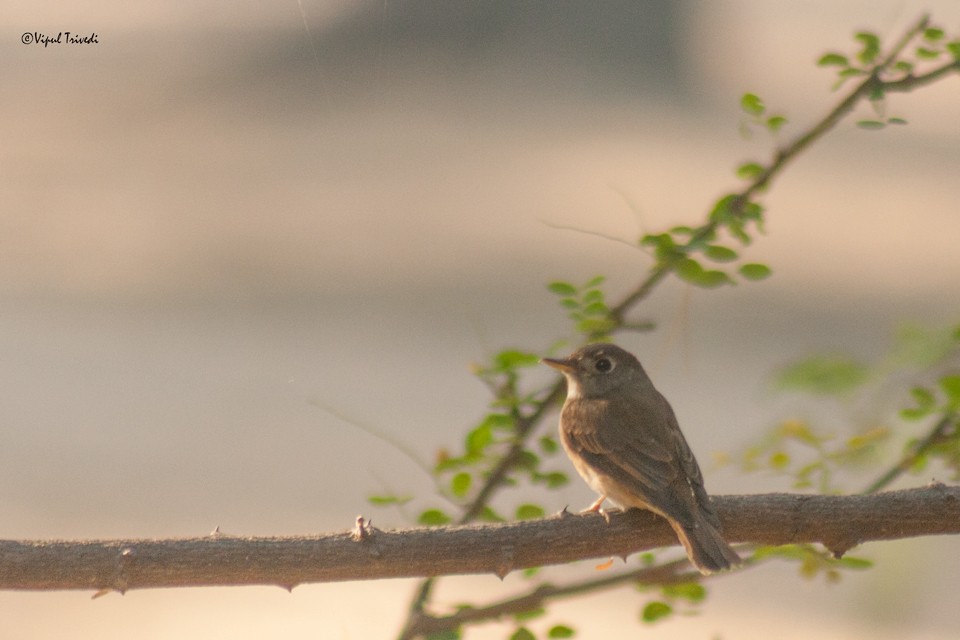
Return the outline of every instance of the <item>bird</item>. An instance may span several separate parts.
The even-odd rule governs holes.
[[[636,508],[649,510],[666,519],[675,532],[691,563],[705,576],[740,564],[741,559],[724,539],[720,522],[707,494],[700,468],[682,433],[671,405],[656,388],[635,356],[614,344],[594,343],[581,348],[566,358],[543,358],[542,362],[560,371],[567,380],[566,399],[561,410],[559,429],[561,444],[580,475],[600,497],[584,512],[596,511],[607,517],[601,507],[607,498],[625,509]]]

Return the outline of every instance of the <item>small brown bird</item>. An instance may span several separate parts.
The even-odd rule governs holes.
[[[543,358],[544,363],[561,371],[567,379],[567,397],[561,412],[560,431],[562,445],[581,476],[600,496],[587,511],[600,511],[604,500],[608,498],[623,507],[647,509],[664,517],[675,531],[690,560],[702,574],[708,574],[739,564],[741,559],[722,537],[720,522],[710,503],[697,462],[682,434],[670,404],[655,388],[639,362],[632,354],[612,344],[593,344],[582,348],[565,359]]]

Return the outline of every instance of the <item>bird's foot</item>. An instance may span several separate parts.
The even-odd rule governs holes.
[[[603,517],[608,525],[610,522],[610,516],[608,512],[602,508],[602,504],[606,499],[606,495],[601,495],[597,500],[581,513],[593,513],[591,512],[599,513]]]

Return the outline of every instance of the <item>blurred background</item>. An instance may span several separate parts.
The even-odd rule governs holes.
[[[543,351],[571,328],[544,283],[607,274],[611,298],[618,298],[642,278],[650,258],[630,245],[642,233],[701,221],[713,200],[739,184],[732,171],[743,160],[767,160],[773,142],[763,133],[742,137],[739,96],[751,90],[789,118],[785,141],[835,103],[833,72],[813,64],[825,50],[853,51],[852,33],[867,28],[892,41],[926,9],[954,36],[960,28],[960,5],[942,1],[496,2],[302,0],[176,3],[68,2],[5,3],[2,13],[0,128],[0,537],[23,539],[196,536],[215,529],[238,535],[288,535],[347,530],[360,512],[381,528],[409,526],[406,514],[369,507],[367,496],[390,491],[420,495],[410,509],[442,505],[415,464],[357,424],[388,434],[429,462],[439,447],[454,449],[485,409],[485,388],[470,375],[470,365],[507,346]],[[767,195],[768,233],[745,254],[774,268],[770,280],[707,292],[670,281],[638,311],[658,332],[624,337],[673,404],[714,493],[790,490],[783,480],[711,465],[711,453],[741,451],[782,415],[768,388],[773,370],[813,351],[843,348],[864,359],[881,355],[900,322],[942,327],[957,322],[959,293],[960,83],[956,78],[888,101],[888,112],[911,124],[868,133],[847,122],[795,163]],[[90,601],[90,593],[0,593],[0,612],[8,638],[144,638],[385,638],[397,631],[415,582],[383,581],[297,587],[134,591]],[[704,612],[655,628],[676,638],[809,638],[955,638],[957,577],[942,561],[957,554],[956,539],[939,538],[869,545],[857,551],[879,565],[833,585],[800,580],[794,566],[771,566],[714,582]],[[634,637],[641,600],[627,590],[563,603],[543,623],[573,622],[584,637]],[[437,605],[502,598],[526,588],[522,578],[460,577],[442,582]],[[575,482],[549,495],[504,495],[502,505],[539,500],[550,509],[590,504],[591,491]],[[98,44],[21,44],[22,32],[97,34]],[[591,572],[594,563],[549,570],[555,582]],[[502,639],[508,626],[487,625],[467,637]]]

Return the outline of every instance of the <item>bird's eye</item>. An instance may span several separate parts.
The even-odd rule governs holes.
[[[606,373],[610,371],[614,368],[613,362],[609,359],[605,357],[600,357],[594,364],[595,370],[601,373]]]

